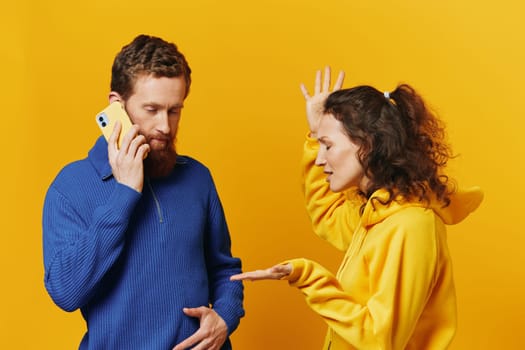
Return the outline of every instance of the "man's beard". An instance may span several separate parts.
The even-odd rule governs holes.
[[[156,178],[165,177],[169,175],[173,169],[176,163],[177,155],[174,142],[170,142],[166,148],[162,150],[151,150],[148,155],[144,161],[144,170],[146,175],[152,178]]]

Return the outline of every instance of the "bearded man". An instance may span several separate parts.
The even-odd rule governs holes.
[[[48,189],[43,209],[43,243],[46,289],[55,303],[66,311],[80,310],[86,322],[87,330],[79,345],[79,349],[213,349],[231,349],[229,336],[237,327],[243,314],[243,288],[241,283],[228,281],[230,276],[241,272],[241,261],[231,255],[231,241],[222,206],[209,170],[194,158],[176,154],[175,143],[181,114],[191,83],[191,70],[184,56],[175,45],[157,37],[140,35],[118,53],[112,67],[110,102],[120,102],[134,125],[125,135],[120,135],[121,125],[117,123],[108,141],[100,136],[86,158],[72,163],[63,168]]]

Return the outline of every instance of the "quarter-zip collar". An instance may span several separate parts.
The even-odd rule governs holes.
[[[96,141],[95,145],[91,149],[88,154],[88,158],[91,163],[102,180],[107,180],[113,176],[111,166],[108,159],[108,144],[104,137],[100,136]],[[188,163],[187,157],[179,155],[177,155],[176,165],[180,165]]]
[[[88,158],[91,163],[102,180],[106,180],[113,176],[111,167],[108,160],[108,144],[104,137],[100,136],[97,140],[95,144],[88,154]]]

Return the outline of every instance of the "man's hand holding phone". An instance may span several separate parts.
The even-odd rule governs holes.
[[[139,134],[139,129],[137,125],[132,125],[128,132],[121,138],[121,145],[119,149],[118,142],[122,127],[121,123],[117,121],[108,141],[108,154],[109,162],[112,168],[113,175],[117,181],[134,189],[139,192],[142,192],[144,180],[144,171],[143,160],[146,158],[150,148],[144,136]]]
[[[108,142],[108,154],[109,162],[112,168],[113,175],[118,182],[128,186],[140,192],[142,191],[144,178],[143,161],[147,156],[150,149],[144,136],[140,135],[138,126],[133,125],[122,104],[118,101],[114,101],[102,111],[97,114],[96,121],[104,136]]]

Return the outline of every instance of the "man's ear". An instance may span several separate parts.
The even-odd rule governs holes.
[[[112,103],[116,101],[123,102],[123,100],[120,95],[120,94],[114,91],[111,91],[109,94],[109,102]]]

